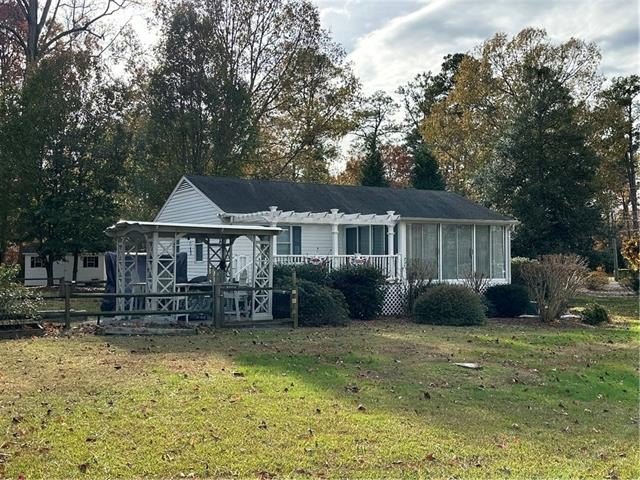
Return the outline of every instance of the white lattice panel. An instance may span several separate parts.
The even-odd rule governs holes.
[[[384,300],[382,310],[382,316],[400,316],[405,314],[406,285],[401,283],[395,284],[388,284],[383,287],[384,291]]]

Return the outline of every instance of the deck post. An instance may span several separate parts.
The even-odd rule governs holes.
[[[222,328],[223,322],[224,311],[223,298],[222,286],[225,277],[225,273],[219,270],[215,270],[213,278],[213,300],[212,298],[214,323],[216,329]]]

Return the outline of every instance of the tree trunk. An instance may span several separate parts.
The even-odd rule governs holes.
[[[46,256],[48,257],[44,257],[44,260],[47,277],[47,286],[51,288],[54,284],[53,273],[53,263],[50,256]]]
[[[73,264],[72,277],[72,281],[75,282],[77,281],[78,264],[79,256],[79,252],[75,251],[73,253]]]
[[[27,50],[26,52],[27,74],[31,67],[36,64],[38,53],[38,0],[29,0],[27,15]]]
[[[628,154],[627,172],[630,196],[632,226],[634,233],[638,233],[639,227],[638,212],[637,183],[634,153],[634,144],[633,113],[631,104],[628,108],[628,141],[628,147],[627,156]]]

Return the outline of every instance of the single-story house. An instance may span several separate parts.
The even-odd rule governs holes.
[[[510,236],[515,220],[488,209],[452,192],[288,182],[200,176],[186,176],[181,179],[157,215],[154,221],[199,224],[247,224],[279,227],[283,231],[273,240],[274,264],[324,263],[333,268],[348,263],[368,263],[379,267],[388,278],[401,282],[406,278],[406,261],[416,259],[432,264],[437,280],[453,282],[462,281],[473,272],[479,272],[494,283],[510,283]],[[201,238],[182,238],[176,248],[188,254],[188,278],[206,275],[206,251]],[[253,246],[248,239],[240,237],[233,245],[231,270],[236,277],[251,270]]]
[[[104,253],[88,253],[79,255],[78,261],[77,282],[101,282],[106,280]],[[28,286],[45,286],[47,275],[42,259],[34,249],[28,248],[23,252],[24,260],[24,284]],[[62,260],[54,262],[53,269],[53,277],[56,283],[61,279],[71,281],[73,277],[73,264],[74,260],[72,254],[69,254]]]

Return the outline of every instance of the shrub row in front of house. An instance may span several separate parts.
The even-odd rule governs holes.
[[[511,318],[527,313],[533,313],[529,293],[533,293],[537,311],[545,311],[544,321],[558,318],[568,305],[577,288],[588,276],[583,260],[576,256],[548,255],[534,261],[526,259],[514,259],[512,266],[512,284],[488,287],[482,295],[467,286],[444,284],[430,284],[410,292],[416,293],[411,314],[418,323],[450,325],[480,325],[484,323],[487,315]],[[274,268],[274,287],[279,288],[292,288],[292,271],[297,273],[299,296],[299,319],[301,325],[346,325],[350,319],[370,319],[380,314],[384,298],[384,279],[380,271],[370,266],[348,266],[329,272],[326,267],[307,264],[294,266],[278,266]],[[589,307],[583,314],[585,323],[598,324],[608,318],[601,308]],[[546,283],[550,285],[571,285],[567,289],[545,288]],[[554,292],[555,299],[546,292]],[[278,307],[274,297],[274,309]]]
[[[384,277],[378,269],[368,266],[346,266],[331,272],[325,267],[308,264],[289,266],[280,265],[273,268],[274,287],[292,289],[292,273],[296,272],[299,297],[299,304],[298,311],[300,324],[306,326],[333,325],[346,325],[350,318],[367,320],[379,315],[382,308]],[[274,309],[278,307],[274,298]]]

